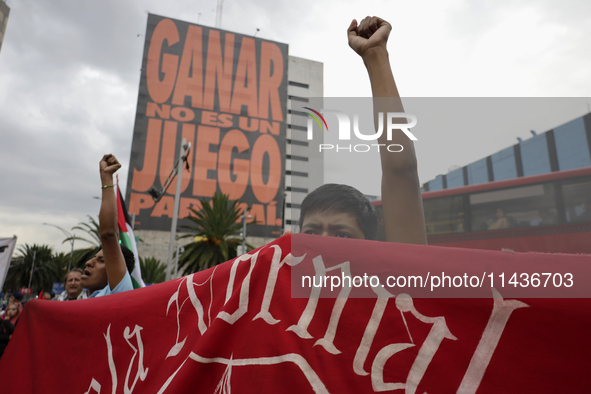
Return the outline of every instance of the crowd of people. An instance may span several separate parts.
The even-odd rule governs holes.
[[[64,291],[52,298],[49,292],[39,294],[38,299],[62,301],[71,301],[103,296],[133,289],[130,273],[134,269],[135,259],[133,253],[127,248],[119,243],[119,232],[117,222],[117,205],[113,175],[121,166],[115,156],[108,154],[101,159],[99,166],[102,186],[102,200],[99,215],[100,235],[102,247],[93,258],[85,263],[85,269],[75,268],[69,271],[64,277]],[[0,358],[3,353],[17,324],[23,310],[23,293],[17,292],[9,294],[1,315],[2,325],[0,332]]]
[[[121,166],[115,156],[108,154],[103,156],[99,164],[102,196],[102,200],[99,215],[101,250],[86,265],[84,270],[75,268],[68,272],[64,279],[64,291],[51,299],[59,301],[72,301],[109,295],[133,289],[130,273],[134,266],[134,254],[119,243],[119,232],[117,222],[117,203],[113,175]],[[392,153],[380,149],[382,169],[382,204],[386,241],[420,244],[426,244],[426,234],[415,153],[412,142],[401,130],[395,130],[387,137],[385,132],[379,139],[380,144],[395,142],[403,147],[403,153]],[[307,234],[362,239],[375,239],[377,230],[377,218],[373,206],[361,192],[351,186],[330,184],[322,186],[311,193],[302,201],[300,219],[300,231]],[[385,116],[389,112],[404,112],[391,69],[386,45],[392,26],[383,19],[376,17],[366,17],[358,24],[355,19],[347,29],[349,45],[363,60],[368,72],[373,96],[380,99],[375,102],[374,108],[375,116]],[[23,309],[22,303],[23,295],[15,292],[9,299],[2,317],[2,353],[16,325]]]

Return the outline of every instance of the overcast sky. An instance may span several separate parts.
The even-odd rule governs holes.
[[[215,2],[182,0],[158,1],[134,0],[119,1],[8,0],[11,12],[0,56],[0,164],[0,237],[17,235],[19,245],[37,243],[53,245],[57,250],[69,251],[69,246],[60,244],[65,237],[59,230],[41,224],[47,222],[69,229],[90,215],[97,216],[99,207],[98,163],[103,153],[113,152],[123,164],[119,181],[125,189],[137,99],[147,12],[210,26],[215,26]],[[257,36],[289,44],[290,55],[324,62],[324,89],[326,97],[359,97],[371,94],[363,63],[347,46],[346,31],[351,19],[378,14],[394,25],[389,44],[391,63],[402,96],[411,97],[591,97],[591,51],[591,2],[582,0],[548,0],[484,1],[480,0],[372,1],[370,7],[359,1],[280,1],[224,0],[221,28],[239,33]],[[516,143],[516,137],[529,138],[531,129],[542,132],[589,112],[586,99],[574,101],[561,111],[545,110],[543,115],[489,130],[474,127],[447,129],[444,137],[424,134],[417,144],[421,184],[455,165],[462,166]],[[326,180],[338,182],[346,171],[327,159]],[[366,194],[380,193],[374,186],[359,185]]]

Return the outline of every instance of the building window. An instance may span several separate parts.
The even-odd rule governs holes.
[[[309,85],[308,84],[291,81],[288,81],[288,85],[293,86],[309,89]]]
[[[304,98],[302,97],[289,95],[288,98],[289,99],[296,101],[307,102],[305,103],[309,102],[309,100],[308,98]]]
[[[555,197],[555,189],[552,183],[532,185],[472,194],[470,198],[472,231],[498,230],[510,228],[519,228],[541,226],[557,224],[558,220]]]
[[[307,131],[307,127],[295,125],[289,125],[288,123],[287,127],[290,129],[303,131]]]
[[[308,146],[309,146],[308,142],[302,141],[300,141],[288,139],[286,140],[288,144],[303,146],[307,147]]]
[[[463,196],[453,196],[449,197],[427,199],[423,200],[423,204],[426,224],[427,234],[432,235],[454,233],[465,232],[465,227],[464,200]]]
[[[591,180],[582,181],[567,183],[562,186],[564,201],[566,219],[568,223],[575,222],[591,222]]]
[[[286,175],[298,176],[303,177],[308,177],[308,173],[295,171],[287,170],[286,173]]]
[[[306,116],[309,115],[305,112],[293,110],[289,109],[288,112],[289,114],[301,116]]]
[[[308,193],[308,189],[304,188],[290,187],[289,185],[287,188],[286,186],[286,191],[296,192],[303,193]]]
[[[308,162],[310,160],[306,157],[290,155],[286,155],[286,158],[289,159],[293,160],[300,161]]]

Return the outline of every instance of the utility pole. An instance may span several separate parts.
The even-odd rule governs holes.
[[[238,250],[238,255],[240,255],[246,253],[246,225],[247,218],[251,218],[251,216],[247,214],[247,208],[244,208],[244,214],[240,217],[243,219],[242,240],[242,245],[240,250]]]
[[[32,279],[35,265],[36,255],[36,250],[34,250],[34,253],[32,265],[30,276],[29,285],[28,283],[28,288],[31,289]]]
[[[181,246],[177,244],[176,250],[175,267],[175,277],[178,278],[178,265],[179,257],[181,253],[184,253],[185,249]]]
[[[155,202],[158,202],[166,192],[167,189],[176,176],[178,177],[174,202],[174,208],[171,231],[168,260],[167,261],[167,268],[166,281],[171,280],[171,273],[175,242],[179,208],[180,202],[180,195],[182,179],[183,162],[186,162],[190,153],[191,145],[190,141],[188,144],[185,138],[183,138],[181,144],[179,152],[179,156],[176,163],[161,189],[159,191],[153,187],[147,192],[153,197]]]
[[[175,245],[176,231],[180,201],[181,186],[182,180],[183,161],[186,160],[190,146],[189,145],[187,149],[187,142],[185,138],[183,138],[181,144],[179,152],[179,159],[177,162],[176,175],[177,173],[177,181],[172,222],[169,251],[166,280],[168,282],[171,278],[171,272]],[[185,156],[183,156],[183,149],[187,150]]]

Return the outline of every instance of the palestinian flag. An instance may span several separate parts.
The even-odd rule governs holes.
[[[146,287],[142,279],[137,247],[131,224],[131,219],[128,213],[125,203],[118,185],[117,183],[117,189],[118,197],[117,201],[118,223],[120,234],[120,242],[134,253],[135,261],[135,266],[131,274],[131,278],[134,288]]]

